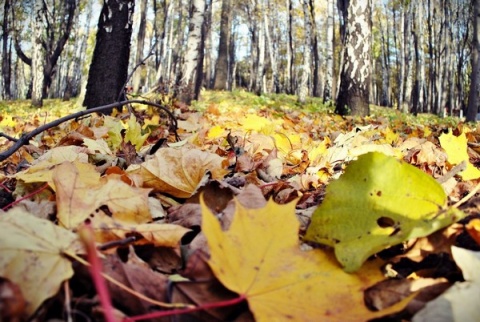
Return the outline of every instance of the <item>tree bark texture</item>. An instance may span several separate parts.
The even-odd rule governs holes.
[[[31,68],[32,80],[31,99],[33,107],[41,107],[43,104],[43,92],[45,56],[44,50],[42,45],[43,39],[42,40],[44,27],[43,19],[45,12],[44,2],[41,0],[35,0],[34,7],[34,23],[32,27],[33,31],[32,36],[32,60]]]
[[[230,36],[231,22],[232,13],[231,8],[231,0],[222,0],[221,18],[220,25],[220,37],[218,51],[218,56],[215,67],[215,72],[214,83],[213,88],[217,90],[223,90],[227,89],[228,81],[229,63],[228,65]]]
[[[478,110],[480,75],[480,18],[480,0],[472,0],[474,9],[473,12],[473,32],[471,62],[472,68],[470,89],[468,106],[467,113],[466,117],[467,121],[475,121]]]
[[[134,0],[104,0],[103,7],[99,19],[96,43],[90,68],[84,104],[88,109],[115,102],[123,98],[120,94],[123,92],[127,78],[130,49],[130,44],[132,29],[132,19],[134,7]]]
[[[346,10],[344,56],[341,74],[341,79],[336,109],[336,113],[343,115],[349,114],[365,116],[369,114],[369,88],[371,73],[371,0],[346,0],[344,9]]]
[[[202,29],[206,7],[206,0],[192,0],[192,3],[190,11],[190,20],[188,37],[187,42],[187,47],[182,70],[182,76],[180,82],[179,94],[178,95],[179,100],[189,105],[195,96],[195,90],[196,70],[199,65],[198,60],[200,57],[200,52],[203,48],[202,41]]]

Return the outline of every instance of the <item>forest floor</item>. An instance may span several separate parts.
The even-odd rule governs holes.
[[[105,321],[432,321],[480,321],[480,313],[475,302],[480,291],[480,169],[480,127],[451,117],[443,118],[424,114],[415,116],[372,105],[371,117],[341,117],[315,98],[300,106],[293,95],[256,95],[242,91],[226,92],[205,91],[194,105],[170,104],[164,96],[155,99],[169,108],[169,114],[152,106],[135,104],[112,116],[84,115],[48,128],[14,150],[14,140],[60,118],[83,110],[73,101],[46,100],[43,109],[32,109],[27,101],[0,102],[0,208],[0,321],[38,320]]]

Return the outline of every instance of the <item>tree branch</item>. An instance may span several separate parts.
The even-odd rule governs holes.
[[[177,120],[169,109],[159,104],[142,100],[127,100],[89,109],[68,115],[39,127],[32,131],[24,134],[8,149],[0,154],[0,162],[5,160],[23,146],[29,142],[29,140],[44,131],[59,125],[64,122],[97,112],[102,112],[114,108],[121,107],[128,104],[133,104],[133,103],[153,106],[165,112],[169,117],[171,121],[171,127],[174,132],[176,140],[180,140],[177,131]],[[9,137],[1,133],[0,133],[0,136]]]

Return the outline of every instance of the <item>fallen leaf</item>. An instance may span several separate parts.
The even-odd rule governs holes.
[[[480,294],[480,271],[478,268],[480,264],[480,252],[475,252],[453,246],[452,249],[452,254],[455,261],[462,270],[465,282],[457,282],[439,297],[432,301],[426,304],[425,308],[418,312],[413,318],[412,322],[443,321],[451,321],[474,322],[480,321],[480,311],[478,308],[478,294]]]
[[[465,133],[461,133],[459,136],[455,136],[451,130],[448,134],[442,134],[439,138],[440,143],[442,147],[446,152],[448,156],[448,162],[453,165],[459,164],[464,160],[467,164],[467,168],[459,174],[463,180],[472,180],[480,177],[480,170],[475,167],[469,160],[469,157],[467,151],[467,139]]]
[[[75,234],[63,228],[57,226],[48,220],[40,219],[29,213],[19,208],[14,208],[0,215],[0,276],[7,278],[19,286],[27,302],[25,310],[28,315],[33,314],[43,301],[57,293],[63,281],[69,279],[73,274],[71,263],[64,254],[69,253],[77,254],[83,252],[83,247]]]
[[[152,188],[160,192],[167,193],[179,198],[188,198],[195,192],[208,170],[211,174],[213,179],[222,179],[229,171],[224,168],[224,158],[212,153],[206,152],[200,150],[183,147],[179,149],[175,148],[163,148],[158,150],[151,158],[140,165],[137,169],[133,168],[128,172],[140,173],[144,180],[144,186]]]
[[[322,243],[334,247],[336,256],[347,272],[353,272],[359,269],[368,257],[386,248],[403,242],[409,239],[426,236],[460,219],[464,214],[456,209],[446,209],[447,197],[442,187],[431,177],[411,165],[380,153],[374,152],[360,156],[356,161],[351,162],[342,177],[328,185],[325,199],[313,214],[311,223],[305,235],[306,240]]]
[[[89,215],[102,206],[107,206],[113,217],[118,220],[138,224],[147,222],[151,220],[151,216],[149,211],[148,196],[150,189],[137,188],[130,186],[119,179],[109,175],[105,180],[100,180],[100,174],[96,171],[93,165],[88,164],[65,162],[54,169],[53,176],[53,181],[56,189],[57,211],[57,217],[61,225],[67,228],[75,228],[85,220]]]
[[[132,113],[127,123],[128,127],[125,134],[125,142],[129,142],[136,147],[136,151],[139,151],[148,137],[150,135],[147,133],[142,135],[142,130],[140,124],[136,121],[136,117]]]
[[[371,312],[364,306],[363,289],[383,279],[377,262],[371,262],[356,274],[348,274],[341,270],[329,254],[319,250],[304,251],[300,250],[298,238],[299,223],[295,216],[295,202],[280,206],[271,200],[264,207],[255,209],[246,209],[237,201],[233,221],[228,231],[223,233],[219,222],[206,205],[202,203],[203,224],[202,230],[208,241],[211,256],[208,262],[216,277],[230,290],[245,296],[256,321],[280,321],[284,320],[301,321],[359,321],[381,316],[388,312]],[[395,306],[395,311],[402,308]]]
[[[472,219],[465,227],[470,236],[480,245],[480,218],[474,218],[476,219]]]
[[[132,222],[132,220],[127,221],[117,220],[107,215],[102,211],[98,211],[89,216],[92,227],[95,232],[95,241],[101,243],[105,243],[126,238],[130,236],[135,236],[137,240],[133,244],[137,245],[152,244],[156,246],[169,247],[178,247],[181,239],[190,229],[178,225],[172,224],[142,223],[138,224]]]

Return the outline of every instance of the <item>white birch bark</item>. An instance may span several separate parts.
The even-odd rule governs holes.
[[[182,69],[182,77],[180,83],[181,91],[183,92],[181,96],[186,98],[186,102],[190,102],[193,97],[193,87],[196,75],[195,71],[198,63],[199,53],[202,37],[202,27],[204,19],[206,4],[205,0],[192,0],[189,30],[187,41],[187,49],[184,58],[184,63]]]
[[[308,95],[309,90],[308,86],[308,82],[310,78],[311,71],[310,67],[311,63],[311,41],[312,25],[309,7],[308,6],[307,0],[303,0],[303,5],[304,19],[305,39],[303,57],[303,62],[300,79],[300,83],[298,89],[298,99],[299,103],[305,103]]]
[[[44,29],[43,24],[44,7],[42,0],[35,0],[34,5],[34,17],[32,27],[33,32],[32,35],[32,90],[32,105],[40,108],[43,104],[42,94],[43,89],[44,75],[44,67],[45,61],[44,56],[45,54],[42,45],[42,33]]]

